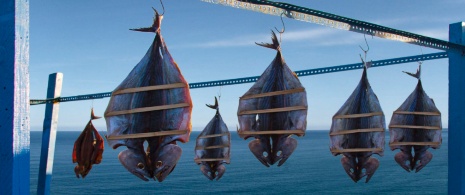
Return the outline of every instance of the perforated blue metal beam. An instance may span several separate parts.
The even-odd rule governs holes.
[[[438,39],[425,36],[387,27],[371,23],[350,18],[316,10],[285,3],[266,0],[200,0],[205,2],[223,5],[262,13],[272,15],[279,16],[284,12],[284,16],[293,19],[318,24],[334,28],[356,32],[375,36],[387,39],[395,40],[437,49],[444,50],[451,48],[459,49],[465,52],[465,46],[463,45]]]
[[[372,62],[372,67],[377,67],[400,64],[404,63],[420,61],[432,60],[436,59],[447,58],[447,52],[441,52],[437,53],[427,54],[396,58],[381,60]],[[337,72],[359,69],[363,67],[362,63],[355,63],[353,64],[343,65],[320,68],[303,70],[295,71],[296,75],[300,77]],[[259,76],[248,77],[231,79],[212,81],[201,82],[195,83],[190,83],[189,86],[191,89],[211,87],[231,85],[241,84],[248,83],[252,83],[258,80]],[[107,93],[102,93],[83,95],[55,98],[56,99],[40,100],[35,99],[30,101],[31,105],[44,104],[48,102],[60,102],[77,101],[84,100],[99,99],[111,96],[111,92],[105,92]]]

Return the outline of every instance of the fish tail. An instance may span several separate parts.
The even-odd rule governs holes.
[[[98,119],[102,117],[96,116],[95,115],[92,107],[91,112],[91,120]]]
[[[215,96],[215,104],[213,105],[206,104],[207,107],[218,110],[218,108],[219,108],[217,99]]]
[[[280,50],[280,45],[277,37],[273,30],[271,31],[272,33],[272,43],[258,43],[256,42],[257,45],[272,49],[279,50]]]
[[[420,64],[415,74],[413,73],[408,72],[404,71],[401,71],[407,74],[420,80],[421,72],[421,64]]]

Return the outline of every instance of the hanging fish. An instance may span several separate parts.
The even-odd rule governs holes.
[[[150,28],[130,29],[145,32],[152,32],[156,34],[153,42],[146,54],[117,88],[113,92],[105,114],[108,135],[107,136],[108,142],[114,149],[120,146],[126,146],[127,150],[121,152],[118,157],[123,166],[131,173],[143,180],[148,181],[148,178],[156,178],[160,183],[174,170],[183,150],[175,143],[179,141],[184,143],[188,141],[191,130],[191,121],[192,103],[188,85],[176,63],[169,52],[161,34],[160,28],[162,17],[154,8],[155,14],[154,23]],[[144,141],[148,142],[147,152],[144,149]]]
[[[215,105],[206,105],[209,107],[216,110],[216,113],[212,120],[211,120],[197,138],[195,152],[195,156],[194,160],[197,164],[201,165],[200,170],[208,179],[212,180],[214,179],[219,180],[224,174],[226,169],[224,164],[230,164],[230,133],[219,112],[219,108],[217,99],[215,96]]]
[[[72,155],[72,159],[73,163],[79,163],[76,165],[74,170],[77,178],[85,178],[92,168],[92,164],[98,164],[101,162],[104,149],[104,141],[103,139],[93,125],[92,120],[101,118],[94,115],[93,108],[91,111],[91,118],[82,132],[75,142]]]
[[[436,107],[433,99],[429,98],[423,89],[420,77],[421,71],[421,63],[415,74],[406,72],[404,72],[418,79],[417,87],[414,90],[397,110],[393,114],[389,126],[390,138],[390,142],[389,142],[391,150],[401,149],[401,151],[395,155],[395,159],[398,164],[408,172],[415,170],[416,173],[426,166],[432,159],[432,155],[428,150],[430,147],[434,149],[439,149],[442,141],[441,134],[442,127],[441,118],[441,113]]]
[[[361,80],[358,85],[348,99],[333,117],[330,132],[330,150],[334,156],[342,154],[341,162],[346,173],[352,178],[355,183],[367,175],[365,182],[368,182],[375,172],[379,165],[379,161],[375,158],[370,157],[374,154],[383,156],[385,140],[385,118],[377,97],[370,85],[367,78],[367,67],[365,64]]]
[[[305,135],[307,112],[307,99],[305,89],[302,85],[294,72],[289,69],[282,56],[280,46],[275,33],[272,30],[272,43],[268,44],[262,43],[257,45],[277,50],[276,57],[252,87],[240,98],[238,112],[238,117],[240,128],[238,131],[240,137],[246,139],[250,137],[256,138],[248,144],[251,151],[262,164],[268,167],[279,161],[278,166],[281,166],[290,156],[297,147],[297,141],[289,136],[293,134],[300,136]]]

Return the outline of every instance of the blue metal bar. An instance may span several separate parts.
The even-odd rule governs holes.
[[[465,125],[465,95],[464,91],[465,87],[465,52],[458,50],[452,49],[448,51],[449,61],[449,110],[448,133],[448,146],[449,150],[448,161],[449,162],[448,169],[448,194],[465,194],[465,133],[464,129]],[[465,22],[460,22],[458,23],[450,24],[449,29],[449,41],[460,44],[465,44]]]
[[[46,105],[44,121],[43,125],[43,129],[41,151],[39,171],[38,179],[37,194],[39,195],[50,194],[50,187],[52,175],[54,158],[55,145],[56,139],[58,118],[59,108],[59,101],[55,102],[48,102]],[[47,94],[47,99],[53,99],[59,97],[61,94],[63,75],[62,73],[54,73],[49,75],[48,87]]]
[[[379,67],[383,66],[399,64],[411,62],[431,60],[438,59],[447,58],[447,52],[439,52],[430,54],[410,56],[404,57],[381,60],[377,61],[373,61],[372,67]],[[363,68],[362,63],[355,63],[353,64],[343,65],[312,69],[303,70],[295,71],[296,75],[300,77],[314,75],[330,73],[344,71],[353,70]],[[259,76],[254,76],[248,77],[241,78],[212,81],[201,82],[195,83],[190,83],[189,86],[191,89],[211,87],[220,86],[241,84],[248,83],[252,83],[258,80]],[[74,101],[85,100],[98,99],[112,96],[110,91],[105,93],[92,94],[75,96],[57,98],[42,100],[31,100],[29,104],[34,105],[42,104],[50,102],[61,102]]]
[[[30,194],[30,148],[29,95],[29,76],[28,72],[29,64],[29,0],[2,0],[0,3],[0,98],[0,158],[0,194]]]
[[[465,50],[465,46],[459,44],[425,36],[412,33],[375,24],[329,13],[285,3],[266,0],[203,0],[201,1],[239,8],[247,10],[254,11],[277,16],[281,16],[282,12],[287,17],[293,19],[322,25],[339,29],[351,31],[375,36],[387,39],[395,40],[418,45],[442,50],[446,50],[450,48]]]

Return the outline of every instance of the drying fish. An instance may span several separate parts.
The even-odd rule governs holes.
[[[94,115],[93,108],[91,111],[91,118],[83,131],[75,142],[72,155],[72,159],[73,163],[78,163],[74,170],[77,178],[85,178],[88,173],[89,173],[91,169],[93,164],[98,164],[101,162],[104,149],[104,141],[103,139],[93,125],[92,120],[101,118]]]
[[[442,141],[441,134],[442,127],[440,111],[436,107],[434,101],[430,98],[428,96],[423,89],[420,77],[421,71],[421,63],[415,75],[414,74],[405,72],[419,80],[415,89],[397,110],[393,113],[389,127],[390,137],[390,146],[391,150],[400,149],[401,151],[395,155],[395,159],[398,164],[408,172],[415,170],[416,173],[426,166],[432,159],[432,155],[428,150],[430,147],[434,149],[439,148]]]
[[[238,130],[239,136],[245,139],[252,137],[256,138],[248,144],[251,151],[262,164],[268,167],[279,161],[278,166],[281,166],[290,156],[297,147],[297,141],[289,136],[293,134],[300,136],[305,135],[307,112],[307,100],[305,90],[294,72],[289,69],[282,56],[280,46],[275,33],[272,31],[272,44],[268,44],[262,43],[257,45],[277,50],[276,57],[256,82],[241,98],[239,102],[238,117],[240,128]]]
[[[120,146],[126,146],[127,150],[122,151],[118,157],[123,166],[130,172],[143,180],[148,181],[148,178],[156,178],[160,183],[174,170],[183,150],[175,143],[179,141],[184,143],[188,141],[191,130],[191,119],[192,105],[188,85],[176,63],[169,52],[161,34],[160,28],[162,17],[154,8],[155,14],[154,23],[150,28],[130,29],[145,32],[154,32],[156,35],[152,44],[143,58],[113,92],[105,114],[108,136],[108,142],[114,149]],[[147,140],[148,148],[145,152],[143,144]]]
[[[230,164],[230,133],[219,112],[219,108],[217,100],[215,96],[215,105],[207,105],[209,108],[216,109],[216,113],[213,118],[207,125],[197,138],[195,152],[195,156],[194,160],[197,164],[201,165],[200,170],[208,179],[212,180],[214,179],[219,180],[224,174],[226,169],[224,164]]]
[[[365,64],[361,79],[357,87],[348,99],[333,117],[330,132],[330,149],[333,155],[337,155],[342,154],[341,162],[346,173],[352,178],[354,182],[358,182],[362,178],[367,176],[365,181],[368,182],[375,172],[379,165],[379,161],[371,157],[373,153],[383,157],[385,138],[385,119],[377,97],[373,91],[367,79],[367,67]]]

